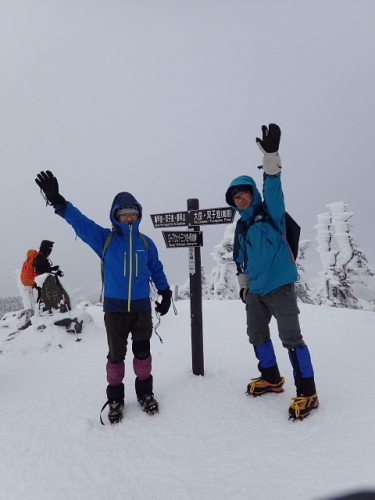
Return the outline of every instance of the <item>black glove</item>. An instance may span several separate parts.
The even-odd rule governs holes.
[[[239,294],[242,301],[242,302],[246,304],[246,300],[248,292],[249,291],[248,288],[241,288]]]
[[[256,141],[261,150],[265,153],[274,153],[278,151],[280,142],[281,135],[281,131],[279,126],[275,124],[271,123],[268,128],[264,124],[262,127],[262,139],[256,137]]]
[[[56,273],[57,276],[62,277],[64,276],[64,273],[60,270],[59,269]]]
[[[166,314],[169,310],[171,303],[172,291],[168,288],[164,290],[161,290],[163,291],[158,290],[158,294],[162,296],[162,300],[160,304],[157,300],[155,303],[156,305],[155,310],[162,316]]]
[[[50,170],[45,172],[41,171],[37,176],[35,181],[42,191],[47,202],[47,204],[53,205],[62,204],[66,201],[64,197],[59,194],[58,182],[55,176],[54,176]]]
[[[58,271],[59,270],[59,266],[57,265],[52,267],[51,266],[51,271]]]

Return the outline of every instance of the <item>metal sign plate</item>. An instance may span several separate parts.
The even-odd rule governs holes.
[[[235,210],[229,207],[220,207],[222,208],[200,209],[187,212],[186,211],[158,214],[152,214],[151,217],[153,224],[155,228],[186,226],[211,225],[218,224],[229,224],[233,222],[235,214]]]
[[[203,245],[203,233],[200,231],[184,231],[186,232],[178,231],[162,231],[163,235],[167,248],[198,247]]]
[[[188,212],[188,218],[189,226],[207,225],[216,224],[229,224],[233,222],[235,214],[235,210],[229,207],[223,207],[219,208],[205,209],[200,209]]]
[[[189,255],[189,274],[194,275],[196,271],[195,267],[195,251],[193,247],[191,247],[188,249]]]
[[[159,214],[155,214],[151,215],[152,222],[155,228],[171,227],[182,226],[188,226],[188,222],[187,218],[188,216],[188,212],[180,211],[182,212],[178,212]]]

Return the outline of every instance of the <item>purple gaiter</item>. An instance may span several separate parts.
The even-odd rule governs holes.
[[[138,379],[140,380],[144,380],[148,379],[151,373],[152,367],[152,358],[151,353],[146,359],[142,360],[138,359],[134,357],[133,362],[133,366],[134,372]]]
[[[117,386],[121,384],[123,380],[125,373],[125,366],[124,362],[118,363],[119,364],[114,364],[108,361],[106,367],[108,384],[111,386]]]

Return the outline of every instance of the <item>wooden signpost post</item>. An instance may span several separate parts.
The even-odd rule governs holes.
[[[202,287],[201,264],[201,256],[200,247],[203,246],[203,234],[200,230],[200,225],[228,224],[232,223],[235,215],[234,209],[227,207],[199,210],[199,200],[195,198],[187,199],[187,211],[150,215],[155,228],[177,227],[182,226],[188,226],[190,231],[163,231],[163,235],[167,248],[189,248],[189,254],[190,300],[191,306],[191,334],[192,356],[192,365],[193,375],[204,375],[203,335],[202,316]]]

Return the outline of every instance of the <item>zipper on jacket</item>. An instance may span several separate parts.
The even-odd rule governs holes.
[[[138,277],[138,253],[135,254],[136,266],[136,277]]]
[[[132,224],[129,224],[130,235],[129,242],[129,275],[128,296],[128,312],[131,312],[131,300],[132,280],[132,275],[133,261],[132,263],[133,257],[133,236],[132,232],[133,228]]]
[[[127,258],[127,254],[128,253],[124,252],[124,278],[126,275],[126,270]]]

